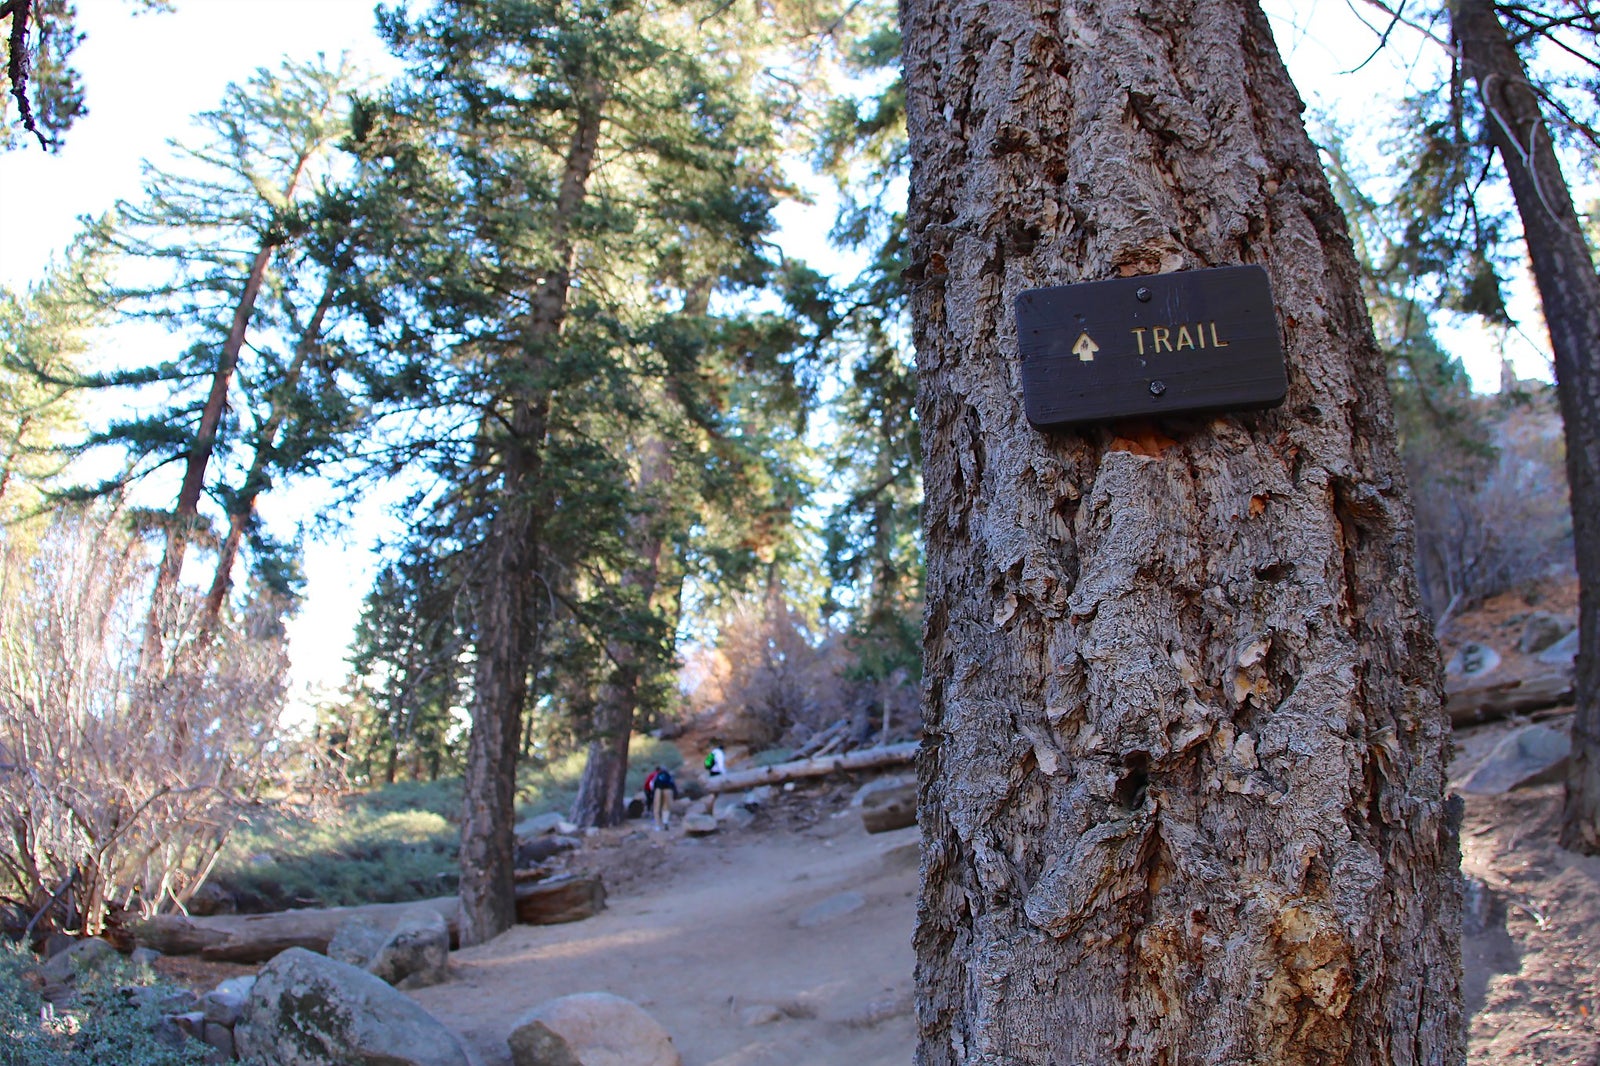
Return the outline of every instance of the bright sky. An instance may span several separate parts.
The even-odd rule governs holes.
[[[81,29],[88,36],[76,54],[91,114],[68,133],[64,149],[53,157],[32,149],[0,153],[0,284],[21,290],[39,278],[48,259],[62,250],[75,232],[77,215],[106,211],[117,199],[138,197],[142,159],[163,160],[168,139],[183,139],[193,114],[217,105],[228,82],[243,82],[259,67],[348,51],[357,62],[385,72],[395,69],[373,33],[373,0],[177,0],[175,13],[135,15],[130,0],[77,0]],[[1357,0],[1267,0],[1290,71],[1313,110],[1329,109],[1349,120],[1383,113],[1375,86],[1401,84],[1413,64],[1436,62],[1435,54],[1413,34],[1399,34],[1392,49],[1352,74],[1377,39],[1354,15],[1369,10]],[[297,679],[334,684],[342,675],[346,644],[372,571],[371,543],[382,527],[380,507],[374,506],[349,515],[350,532],[336,542],[313,545],[306,556],[311,599],[291,633]],[[1482,331],[1470,327],[1449,335],[1481,390],[1497,388],[1500,351]],[[815,259],[827,221],[795,211],[784,216],[790,250]],[[1520,375],[1550,379],[1548,358],[1537,348],[1514,337],[1509,352]],[[1543,347],[1542,327],[1525,286],[1514,309]],[[308,501],[278,497],[263,514],[290,516]]]

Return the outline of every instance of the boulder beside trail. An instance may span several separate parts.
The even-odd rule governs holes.
[[[685,816],[683,822],[685,833],[690,836],[706,836],[718,832],[718,823],[715,817],[701,813],[693,813]]]
[[[1575,620],[1541,611],[1528,615],[1523,624],[1523,630],[1517,647],[1522,653],[1532,655],[1543,651],[1577,628]]]
[[[366,916],[355,915],[337,930],[328,947],[328,955],[336,960],[360,967],[400,989],[424,987],[446,980],[451,932],[442,915],[432,908],[416,907],[401,913],[391,927],[382,927]]]
[[[75,983],[79,972],[99,969],[118,957],[119,953],[108,941],[97,937],[81,939],[54,955],[39,968],[47,984],[64,985]]]
[[[1461,792],[1477,794],[1500,794],[1519,788],[1561,780],[1567,768],[1571,747],[1569,737],[1564,733],[1539,724],[1532,724],[1517,729],[1505,736],[1459,785]]]
[[[283,952],[261,969],[233,1033],[239,1057],[274,1066],[470,1066],[469,1057],[456,1037],[410,998],[363,970],[298,947]]]
[[[606,992],[570,994],[541,1004],[517,1019],[508,1040],[514,1066],[682,1066],[682,1059],[665,1028],[634,1002]]]
[[[515,825],[513,831],[517,838],[530,839],[549,834],[572,836],[578,832],[578,827],[558,812],[545,812],[529,818]]]

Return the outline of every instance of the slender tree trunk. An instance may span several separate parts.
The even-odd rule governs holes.
[[[202,625],[205,632],[214,631],[220,617],[222,607],[232,583],[232,572],[244,536],[254,515],[257,500],[269,483],[268,468],[275,457],[278,435],[288,415],[292,394],[303,374],[305,365],[320,339],[324,321],[338,289],[334,277],[330,276],[312,317],[297,343],[293,359],[283,378],[274,388],[277,397],[268,418],[258,434],[251,466],[229,511],[229,528],[219,553],[213,579],[203,610]]]
[[[1412,573],[1412,530],[1384,380],[1345,226],[1299,118],[1300,102],[1254,2],[1166,0],[904,0],[902,14],[911,150],[911,286],[921,394],[928,569],[921,800],[923,883],[916,934],[919,1064],[1440,1064],[1462,1062],[1457,815],[1446,802],[1439,660]],[[1269,275],[1288,359],[1288,400],[1277,410],[1037,432],[1023,419],[1012,299],[1033,287],[1240,263],[1260,264]]]
[[[212,378],[210,391],[186,462],[185,473],[170,524],[147,619],[141,658],[143,670],[156,670],[161,660],[163,627],[168,618],[189,540],[198,519],[199,502],[231,383],[255,303],[277,244],[264,240],[253,261],[236,308],[231,326]]]
[[[570,817],[579,826],[608,826],[620,824],[625,816],[628,757],[643,670],[652,662],[636,643],[620,635],[606,641],[607,654],[612,664],[611,676],[598,693],[593,719],[594,731]],[[641,510],[634,518],[629,540],[637,563],[624,572],[619,583],[624,599],[641,610],[652,609],[665,536],[661,516]],[[673,470],[667,442],[659,437],[651,437],[641,447],[640,467],[634,495],[641,504],[664,497],[671,487]]]
[[[1580,593],[1575,716],[1572,729],[1573,755],[1569,770],[1561,839],[1564,846],[1593,854],[1600,853],[1600,279],[1527,73],[1490,0],[1456,0],[1451,7],[1453,33],[1460,47],[1463,71],[1477,83],[1488,118],[1489,135],[1512,185],[1552,347],[1565,433],[1567,467]]]
[[[502,470],[498,505],[475,565],[475,663],[472,720],[463,784],[464,798],[461,855],[461,945],[483,943],[509,928],[515,920],[513,845],[515,779],[521,720],[526,700],[528,666],[535,649],[533,603],[541,556],[540,476],[550,399],[548,392],[525,384],[539,381],[546,347],[555,343],[564,320],[574,252],[568,229],[584,199],[600,133],[604,86],[591,82],[576,116],[558,193],[551,245],[553,268],[536,285],[523,331],[523,349],[509,357],[522,363],[520,372],[505,375],[523,391],[511,398],[508,435],[488,445],[498,455]],[[486,417],[483,433],[498,435],[493,417]]]

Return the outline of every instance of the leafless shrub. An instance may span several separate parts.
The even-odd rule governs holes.
[[[1441,628],[1463,609],[1515,586],[1573,568],[1572,532],[1560,419],[1548,397],[1536,395],[1525,404],[1493,415],[1493,454],[1470,462],[1452,462],[1438,451],[1407,456],[1416,512],[1419,571],[1426,600]]]
[[[841,638],[833,632],[815,632],[796,610],[777,596],[747,601],[736,607],[720,628],[716,646],[692,655],[688,672],[694,681],[688,702],[693,713],[715,716],[724,739],[729,743],[768,746],[796,723],[815,729],[849,715],[841,678],[848,663]]]
[[[123,532],[113,513],[63,515],[28,552],[0,540],[0,819],[0,895],[55,927],[99,931],[112,911],[180,906],[203,881],[233,824],[270,774],[287,662],[282,640],[248,624],[202,635],[197,616],[178,620],[176,637],[186,650],[156,671],[139,671],[140,628],[153,572],[140,542]]]

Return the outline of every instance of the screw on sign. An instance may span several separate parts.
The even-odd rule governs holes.
[[[1031,423],[1042,429],[1183,412],[1246,410],[1278,405],[1286,393],[1284,358],[1276,314],[1265,270],[1253,264],[1030,290],[1017,296],[1015,307],[1026,415]]]

